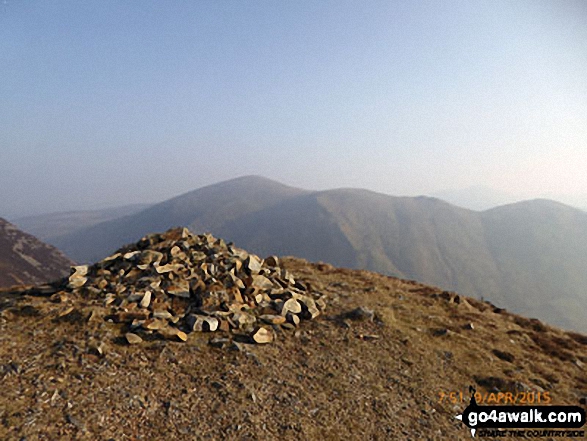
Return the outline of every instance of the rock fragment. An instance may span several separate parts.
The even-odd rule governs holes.
[[[281,315],[266,314],[259,316],[259,318],[262,322],[273,325],[278,325],[282,324],[286,322],[286,318]]]
[[[140,306],[143,308],[148,308],[150,304],[151,298],[151,293],[150,291],[146,291],[143,296],[140,302]]]
[[[131,333],[129,332],[125,334],[125,337],[128,343],[131,345],[137,344],[142,342],[143,340],[140,336],[134,333]]]
[[[268,257],[264,260],[264,264],[267,266],[272,267],[278,267],[279,265],[279,260],[277,256],[272,256],[274,255]]]
[[[362,321],[373,320],[374,316],[374,311],[362,306],[350,311],[345,314],[345,318],[353,320]]]
[[[263,327],[259,327],[253,332],[252,336],[251,336],[255,343],[261,344],[265,344],[269,343],[273,341],[273,333],[268,329]]]
[[[289,313],[296,314],[298,314],[302,312],[302,308],[300,304],[296,299],[292,298],[286,301],[281,305],[281,309],[280,311],[281,315],[285,316]]]

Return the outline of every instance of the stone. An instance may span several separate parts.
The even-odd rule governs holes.
[[[497,349],[493,349],[492,352],[496,357],[507,362],[512,363],[515,361],[515,356],[512,354],[506,351],[502,351]]]
[[[148,308],[150,304],[151,300],[151,291],[146,291],[143,296],[140,302],[140,306],[143,308]]]
[[[292,285],[295,285],[295,280],[293,277],[290,272],[285,269],[282,269],[280,274],[280,278]]]
[[[264,263],[266,266],[273,267],[278,267],[279,265],[279,260],[277,256],[273,256],[273,255],[264,259]]]
[[[273,282],[265,276],[257,274],[246,278],[243,281],[245,286],[254,288],[257,290],[270,290],[273,286]]]
[[[251,336],[254,342],[258,344],[266,344],[272,342],[274,337],[273,338],[273,333],[269,329],[262,327],[256,328],[253,332]]]
[[[58,317],[64,317],[74,312],[75,308],[72,306],[70,306],[61,311],[58,315]]]
[[[280,306],[280,314],[284,316],[285,316],[289,313],[298,314],[302,312],[302,307],[296,299],[292,298],[284,302]]]
[[[184,283],[179,283],[176,285],[172,285],[166,289],[167,293],[174,296],[185,298],[190,298],[190,292],[189,283],[187,282],[182,282]]]
[[[291,324],[296,327],[298,326],[300,322],[300,318],[295,314],[291,313],[289,313],[286,315],[286,319],[287,323]]]
[[[187,334],[177,328],[171,326],[167,326],[162,328],[157,331],[160,336],[168,340],[178,340],[183,342],[187,341]]]
[[[138,335],[130,332],[125,334],[125,337],[128,343],[131,345],[137,344],[142,342],[144,340]]]
[[[244,263],[245,267],[249,270],[250,274],[258,274],[262,267],[262,261],[256,256],[252,255],[248,255]]]
[[[213,332],[217,330],[219,326],[219,320],[215,317],[204,316],[200,315],[191,314],[186,317],[186,324],[189,330],[196,332]]]
[[[153,316],[154,318],[165,319],[170,319],[173,315],[167,310],[158,310],[160,311],[155,311],[153,312]]]
[[[313,319],[320,315],[320,311],[315,301],[311,297],[305,296],[299,296],[298,299],[299,303],[301,303],[302,307],[302,317],[305,319]]]
[[[256,323],[256,319],[254,315],[241,311],[233,314],[232,320],[236,325],[239,329],[243,329]]]
[[[322,311],[324,311],[326,308],[326,302],[324,298],[325,297],[320,297],[315,300],[315,302],[316,306]]]
[[[111,261],[113,261],[121,257],[121,253],[116,253],[110,256],[109,256],[102,260],[102,262],[106,264],[107,263]]]
[[[439,328],[431,331],[433,336],[444,336],[449,334],[449,330],[445,328]]]
[[[88,265],[81,265],[79,266],[75,266],[71,267],[71,273],[70,278],[74,277],[74,278],[78,277],[82,277],[87,275],[89,269]]]
[[[167,265],[157,266],[155,268],[157,273],[162,274],[171,272],[175,270],[175,265],[171,264],[165,264]]]
[[[131,322],[134,320],[146,320],[149,316],[149,312],[141,310],[142,311],[131,311],[121,312],[113,316],[115,322],[124,322],[126,323]]]
[[[368,341],[371,340],[377,340],[381,337],[379,335],[373,334],[360,334],[359,337],[362,340]]]
[[[134,303],[141,301],[144,296],[144,293],[131,293],[133,294],[129,294],[126,299],[128,303],[129,302]]]
[[[213,332],[214,332],[218,329],[219,325],[219,320],[215,317],[206,317],[205,320],[206,325],[207,323],[207,327],[206,331]]]
[[[220,348],[224,348],[230,345],[232,341],[228,338],[222,337],[217,337],[209,340],[209,344],[214,347]]]
[[[301,282],[296,280],[294,284],[294,287],[302,291],[307,291],[307,287],[302,283]]]
[[[132,251],[134,252],[129,252],[124,254],[123,257],[126,260],[133,260],[135,257],[136,256],[140,254],[140,251]]]
[[[374,317],[374,311],[365,307],[361,306],[346,313],[344,317],[351,320],[362,321],[368,321],[366,320],[372,321]]]
[[[285,317],[280,315],[275,315],[266,314],[259,316],[259,319],[265,323],[273,325],[277,325],[282,324],[286,322],[286,318]]]
[[[63,303],[67,301],[68,299],[67,293],[62,291],[61,291],[54,294],[50,297],[50,300],[55,303]]]
[[[68,285],[67,286],[68,288],[73,289],[79,288],[83,286],[84,286],[87,281],[87,277],[76,277],[70,276]]]
[[[151,330],[158,330],[162,329],[167,326],[167,322],[164,320],[155,318],[151,318],[144,321],[141,325],[144,329]]]
[[[230,325],[228,321],[226,320],[219,320],[218,330],[217,328],[217,330],[225,332],[229,332],[230,330]]]

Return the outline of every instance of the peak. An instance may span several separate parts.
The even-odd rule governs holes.
[[[541,211],[564,210],[576,211],[577,212],[582,213],[582,211],[576,208],[557,201],[545,198],[535,198],[537,199],[526,200],[503,205],[486,211],[490,212],[496,212],[510,210],[537,210]]]
[[[219,183],[215,185],[230,184],[236,184],[241,185],[245,184],[250,185],[269,185],[267,184],[273,185],[284,186],[286,185],[274,180],[258,175],[246,175],[235,178],[219,182]]]
[[[263,190],[274,191],[303,192],[304,190],[288,186],[277,181],[264,177],[256,175],[247,175],[215,183],[190,191],[171,200],[180,198],[187,195],[192,195],[203,192],[230,191],[253,191],[257,192]]]

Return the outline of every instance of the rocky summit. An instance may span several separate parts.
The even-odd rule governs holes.
[[[153,234],[90,266],[74,266],[70,275],[45,285],[0,290],[0,440],[234,440],[338,440],[342,439],[471,440],[470,431],[456,418],[469,404],[471,386],[477,389],[479,404],[503,404],[507,395],[518,404],[585,405],[587,398],[587,336],[559,329],[481,301],[412,281],[282,256],[262,259],[210,235],[195,235],[184,229],[174,229],[162,234]]]
[[[279,265],[279,259],[274,256],[263,259],[209,234],[195,235],[185,228],[176,228],[161,234],[151,234],[93,265],[73,266],[70,277],[32,289],[31,294],[51,295],[54,301],[67,304],[73,298],[83,297],[102,301],[104,308],[101,312],[105,321],[125,324],[125,338],[129,345],[160,338],[186,341],[191,332],[222,332],[230,334],[238,341],[269,343],[273,340],[273,334],[281,328],[294,329],[304,320],[316,318],[326,306],[323,296],[295,279],[291,273]],[[64,315],[71,314],[75,309],[67,308]]]

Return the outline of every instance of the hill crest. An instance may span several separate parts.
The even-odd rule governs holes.
[[[543,404],[586,404],[587,384],[583,371],[587,361],[587,337],[516,315],[490,304],[422,284],[365,271],[343,269],[293,258],[279,258],[280,265],[293,279],[325,300],[321,315],[289,327],[276,323],[268,326],[275,339],[269,346],[248,340],[224,345],[223,340],[235,342],[235,335],[223,330],[192,326],[182,320],[192,312],[179,310],[180,304],[168,306],[165,321],[184,330],[186,339],[176,333],[171,338],[154,325],[156,311],[132,291],[154,282],[144,275],[156,273],[167,281],[175,280],[173,262],[163,263],[156,251],[170,258],[195,253],[212,273],[211,265],[227,269],[225,254],[214,252],[220,241],[203,237],[209,252],[183,247],[182,229],[123,248],[118,256],[96,264],[93,269],[78,268],[70,277],[48,286],[19,291],[0,291],[0,358],[9,362],[0,366],[5,392],[0,398],[3,411],[0,439],[44,436],[56,439],[83,437],[171,439],[366,439],[471,439],[467,428],[454,418],[468,405],[468,389],[472,384],[480,391],[479,404],[509,393],[518,400],[539,396]],[[126,320],[112,320],[112,309],[126,308]],[[102,283],[118,300],[89,288]],[[189,302],[198,300],[198,290],[190,290],[189,297],[176,296]],[[262,268],[271,268],[276,259],[258,260]],[[128,338],[141,328],[142,339]],[[94,275],[100,268],[111,272]],[[170,290],[163,282],[157,286]],[[64,290],[63,283],[74,285]],[[148,300],[156,303],[157,294]]]

